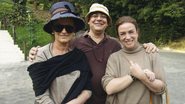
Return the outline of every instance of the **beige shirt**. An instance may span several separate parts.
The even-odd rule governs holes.
[[[79,78],[80,74],[80,71],[74,71],[69,74],[58,77],[53,81],[51,87],[49,89],[48,88],[44,94],[36,97],[36,102],[40,104],[61,104],[61,103],[65,97],[69,90],[72,85],[77,78]],[[39,49],[36,57],[36,61],[35,59],[34,62],[38,62],[45,61],[53,57],[51,49],[52,45],[53,44],[48,44],[44,46],[40,48]]]
[[[128,61],[128,60],[132,60],[134,62],[138,63],[141,67],[143,69],[149,69],[153,72],[155,73],[157,79],[159,79],[165,82],[165,74],[159,58],[159,54],[157,53],[149,53],[151,54],[146,53],[144,48],[140,45],[138,48],[133,51],[126,51],[125,49],[121,49],[120,51],[114,53],[109,57],[107,65],[106,72],[102,79],[103,88],[105,89],[106,85],[114,78],[121,77],[129,74],[130,65]],[[148,88],[140,81],[139,80],[135,80],[132,84],[125,89],[121,91],[118,93],[108,96],[107,97],[106,104],[149,104],[150,98],[150,92]],[[162,104],[162,97],[161,93],[152,93],[153,95],[153,104]]]

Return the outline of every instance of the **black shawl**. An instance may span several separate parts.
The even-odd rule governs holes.
[[[64,104],[69,101],[75,98],[80,94],[82,90],[86,89],[91,90],[91,83],[90,79],[92,76],[88,62],[88,61],[84,53],[78,49],[76,47],[74,50],[66,54],[57,56],[49,59],[47,61],[36,63],[33,64],[28,67],[28,71],[33,83],[33,88],[35,92],[35,96],[37,96],[42,95],[49,87],[50,89],[51,84],[55,78],[63,75],[67,74],[76,70],[79,70],[80,72],[80,77],[76,79],[69,91],[62,102],[62,104]]]

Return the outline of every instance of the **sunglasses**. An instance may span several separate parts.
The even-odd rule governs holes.
[[[66,33],[70,33],[74,32],[74,27],[70,25],[63,25],[57,24],[53,26],[54,31],[59,32],[61,32],[65,27],[65,30],[68,32]]]

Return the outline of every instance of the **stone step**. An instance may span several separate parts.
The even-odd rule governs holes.
[[[21,50],[18,45],[14,44],[13,38],[11,36],[7,30],[0,30],[0,63],[12,63],[24,61],[24,55],[22,51]]]
[[[9,42],[13,44],[13,42],[14,44],[13,39],[8,32],[9,31],[4,30],[0,30],[0,42],[5,42],[9,43]]]

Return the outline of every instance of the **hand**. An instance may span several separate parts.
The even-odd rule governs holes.
[[[157,51],[158,53],[159,50],[156,46],[156,45],[150,42],[151,43],[144,43],[143,45],[147,53],[156,52]]]
[[[70,100],[72,101],[67,102],[67,104],[85,104],[86,101],[91,97],[92,93],[90,90],[83,90],[79,96],[78,94],[78,97],[74,99]]]
[[[77,99],[74,99],[70,101],[65,104],[82,104],[84,103],[79,103]]]
[[[147,69],[146,69],[144,70],[143,70],[145,74],[149,80],[149,81],[153,82],[155,79],[155,73],[154,73],[151,71]]]
[[[142,78],[144,75],[144,73],[140,66],[136,63],[135,63],[132,61],[130,61],[131,66],[130,67],[130,74],[138,79],[142,79]]]
[[[36,46],[38,47],[32,47],[29,52],[28,59],[30,62],[33,62],[34,58],[35,59],[38,49],[40,46]]]

